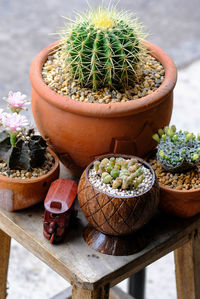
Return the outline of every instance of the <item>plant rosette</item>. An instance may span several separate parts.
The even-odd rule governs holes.
[[[140,228],[150,220],[157,208],[159,201],[159,191],[154,172],[150,165],[143,160],[137,157],[128,155],[118,155],[107,155],[101,156],[90,164],[83,173],[80,179],[78,190],[78,198],[80,206],[86,218],[95,229],[106,234],[114,236],[128,235]]]
[[[34,129],[27,129],[29,123],[25,115],[18,114],[30,103],[26,100],[26,96],[18,92],[9,92],[8,97],[4,99],[7,103],[11,113],[6,112],[1,109],[0,114],[0,124],[3,129],[0,132],[0,207],[8,211],[13,211],[29,207],[43,200],[52,181],[59,177],[59,162],[57,157],[53,151],[47,147],[45,140],[40,136],[34,134]]]
[[[149,160],[149,161],[156,174],[159,183],[161,195],[159,208],[178,217],[187,218],[195,215],[200,212],[200,136],[198,133],[197,138],[193,133],[187,132],[177,131],[175,126],[159,129],[158,134],[154,134],[153,137],[158,143],[157,156]]]
[[[44,49],[33,60],[30,71],[30,78],[32,85],[32,108],[35,121],[40,132],[52,144],[65,166],[71,169],[74,173],[79,174],[96,156],[106,153],[127,153],[143,157],[155,147],[155,143],[151,138],[152,134],[161,127],[169,124],[171,116],[173,103],[173,91],[176,81],[176,68],[172,60],[164,51],[153,44],[143,40],[144,36],[137,20],[124,12],[117,12],[115,8],[100,8],[88,12],[75,20],[68,28],[63,30],[60,41],[55,42]]]

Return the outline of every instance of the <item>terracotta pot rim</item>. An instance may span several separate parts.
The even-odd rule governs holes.
[[[123,117],[132,114],[137,114],[147,110],[160,104],[168,93],[174,88],[177,78],[177,72],[176,67],[174,63],[167,53],[157,46],[152,43],[148,41],[143,41],[144,45],[149,49],[152,56],[158,59],[163,66],[165,70],[165,79],[157,90],[146,96],[136,100],[132,100],[124,103],[111,103],[107,104],[91,103],[87,103],[81,102],[74,100],[69,97],[60,95],[54,91],[43,81],[41,71],[44,64],[48,56],[50,51],[51,51],[58,46],[59,41],[55,41],[55,42],[49,45],[40,52],[37,55],[33,60],[30,69],[30,80],[34,89],[36,90],[38,94],[42,97],[49,103],[53,105],[62,110],[68,111],[76,114],[85,116],[94,117],[109,118],[119,116]]]
[[[28,184],[35,183],[39,181],[44,180],[50,176],[51,176],[51,174],[55,172],[55,171],[59,166],[59,160],[57,156],[54,151],[50,148],[48,146],[47,151],[51,153],[54,158],[55,162],[52,168],[45,174],[41,176],[34,178],[25,178],[27,179],[14,178],[3,176],[4,175],[0,174],[0,180],[4,182],[9,181],[12,183],[24,184],[24,183]]]
[[[116,198],[128,199],[129,198],[136,198],[141,196],[145,194],[150,191],[154,184],[156,179],[154,170],[153,169],[150,164],[141,158],[138,157],[133,155],[119,154],[104,154],[106,155],[101,155],[97,157],[89,164],[85,170],[86,176],[86,180],[91,184],[94,189],[103,193],[110,197],[111,196],[115,197]],[[147,167],[151,171],[152,175],[152,180],[151,184],[147,190],[141,194],[137,195],[134,195],[120,196],[116,194],[112,194],[104,191],[93,186],[91,182],[89,181],[88,176],[88,172],[91,167],[96,160],[105,158],[108,157],[114,157],[131,158],[135,158]]]
[[[189,193],[192,194],[190,193],[195,193],[200,192],[200,188],[187,190],[186,189],[182,190],[177,190],[170,187],[168,187],[162,184],[158,181],[160,188],[168,192],[171,192],[179,194]]]

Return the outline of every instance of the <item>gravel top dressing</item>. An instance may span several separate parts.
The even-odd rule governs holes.
[[[191,190],[195,189],[200,188],[200,163],[197,164],[197,167],[192,170],[188,171],[184,173],[176,174],[178,173],[171,174],[173,173],[167,172],[162,170],[160,162],[155,159],[153,159],[149,161],[156,174],[156,176],[159,182],[167,187],[178,190]]]
[[[66,71],[65,63],[60,54],[58,50],[56,53],[49,56],[46,62],[43,67],[42,72],[43,79],[46,84],[53,90],[59,94],[64,96],[68,96],[75,100],[83,102],[108,104],[107,103],[125,102],[143,97],[148,95],[155,91],[161,84],[164,79],[164,69],[162,65],[154,58],[150,54],[146,54],[136,66],[135,69],[136,74],[135,79],[135,85],[123,90],[118,90],[106,88],[100,88],[94,91],[89,88],[82,88],[77,82],[72,80],[68,71]]]
[[[31,169],[33,170],[11,170],[7,167],[5,162],[0,162],[0,174],[7,177],[11,178],[22,179],[29,179],[39,177],[49,172],[54,165],[55,164],[54,157],[49,153],[46,154],[46,159],[42,167],[36,168]]]
[[[150,189],[152,184],[152,178],[153,176],[150,169],[145,166],[137,161],[136,164],[130,164],[132,160],[133,159],[116,158],[115,165],[109,173],[104,172],[100,173],[99,169],[95,171],[95,165],[89,169],[88,174],[88,178],[91,184],[96,188],[111,195],[118,196],[126,196],[126,197],[130,196],[132,197],[141,195]],[[120,172],[117,177],[113,173],[113,169],[115,173],[117,163],[119,166],[119,159],[126,161],[125,163],[129,164],[128,167],[122,168],[118,171]],[[110,167],[110,160],[106,167],[105,165],[105,170]],[[101,170],[102,162],[106,159],[103,159],[100,165]],[[137,167],[133,170],[133,169],[137,163]],[[120,181],[120,185],[115,184]],[[110,180],[105,183],[107,178]]]

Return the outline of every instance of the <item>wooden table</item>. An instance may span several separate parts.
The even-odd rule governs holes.
[[[20,212],[10,213],[0,210],[0,299],[5,299],[7,272],[9,258],[10,240],[10,236],[16,240],[68,281],[72,284],[72,299],[104,299],[109,298],[109,289],[121,281],[158,259],[170,252],[175,251],[176,274],[178,299],[200,299],[200,243],[199,238],[200,214],[188,220],[184,220],[158,213],[145,228],[146,235],[150,237],[148,241],[148,245],[139,253],[127,256],[111,256],[98,253],[87,246],[82,237],[82,232],[86,222],[81,212],[79,214],[80,221],[78,225],[69,232],[64,243],[57,245],[52,245],[43,237],[42,228],[42,219],[43,207],[40,205]]]

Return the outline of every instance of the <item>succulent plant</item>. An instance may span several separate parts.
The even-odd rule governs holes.
[[[177,173],[186,171],[195,167],[200,160],[200,135],[196,136],[192,133],[185,131],[177,131],[174,125],[170,127],[167,126],[162,129],[158,129],[158,134],[153,134],[153,139],[157,141],[158,143],[157,159],[159,160],[164,171],[165,170],[173,173],[177,172]]]
[[[99,161],[100,160],[95,161],[93,167],[94,169],[101,177],[102,182],[106,184],[110,184],[114,190],[120,188],[124,190],[128,189],[133,188],[137,189],[138,187],[143,181],[144,180],[143,171],[140,163],[135,159],[134,158],[130,159],[118,158],[112,157],[110,158],[104,158],[103,160]]]
[[[75,79],[82,85],[96,89],[103,86],[113,87],[116,86],[127,86],[133,83],[135,72],[134,68],[140,59],[141,53],[144,52],[144,48],[141,43],[141,41],[144,36],[141,29],[142,27],[134,17],[123,11],[117,12],[115,8],[111,7],[106,8],[100,7],[95,10],[91,10],[86,13],[81,15],[71,24],[71,28],[63,30],[61,34],[61,52],[66,62],[66,66],[71,72],[73,79]]]
[[[33,168],[42,166],[46,158],[45,159],[46,148],[47,146],[45,141],[42,137],[37,135],[33,135],[33,131],[31,129],[28,134],[17,139],[16,145],[13,147],[11,143],[10,136],[7,132],[4,131],[0,133],[0,160],[5,161],[9,169],[20,169],[29,170]]]
[[[0,126],[5,127],[0,133],[0,160],[4,161],[7,165],[7,169],[26,170],[32,170],[30,169],[42,166],[45,160],[46,149],[47,145],[45,140],[40,136],[34,134],[34,130],[30,128],[27,132],[25,127],[29,124],[27,118],[23,115],[19,115],[20,111],[25,109],[25,106],[30,103],[26,100],[26,96],[20,92],[14,92],[10,91],[7,98],[4,98],[8,105],[8,107],[12,113],[8,113],[3,111],[3,109],[0,109]]]

